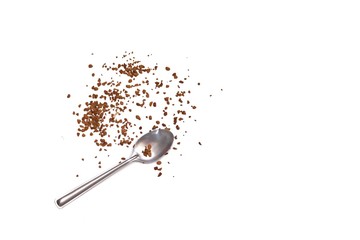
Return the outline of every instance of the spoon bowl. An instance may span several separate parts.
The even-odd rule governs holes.
[[[161,129],[156,129],[144,135],[138,140],[134,146],[133,155],[138,157],[135,161],[136,161],[144,163],[152,163],[156,161],[160,158],[171,148],[174,138],[173,134],[170,131]],[[151,156],[144,156],[143,152],[148,145],[151,145]]]
[[[170,131],[161,129],[156,129],[144,135],[135,143],[132,156],[126,160],[85,183],[76,188],[57,200],[55,200],[55,204],[60,208],[64,207],[66,205],[76,199],[108,178],[113,175],[117,172],[123,167],[130,163],[134,162],[151,163],[156,161],[168,152],[172,145],[174,138],[173,134]],[[145,156],[144,153],[145,147],[151,145],[151,154]]]

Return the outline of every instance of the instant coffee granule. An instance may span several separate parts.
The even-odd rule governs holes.
[[[147,144],[149,145],[145,146],[145,148],[142,152],[145,157],[151,157],[152,156],[151,147],[152,147],[151,144]]]
[[[76,122],[78,126],[76,136],[91,139],[101,153],[114,146],[128,148],[132,147],[135,141],[145,133],[154,129],[161,128],[172,131],[180,146],[181,136],[185,136],[186,122],[191,121],[193,112],[197,108],[192,99],[190,89],[191,83],[190,76],[182,74],[173,70],[170,73],[170,66],[161,67],[158,63],[149,61],[149,56],[144,63],[135,57],[133,52],[126,52],[120,57],[116,56],[115,60],[98,65],[89,62],[88,67],[93,70],[89,75],[89,82],[86,86],[88,90],[87,100],[81,103],[76,104],[77,108],[73,113],[76,118]],[[151,156],[151,146],[147,145],[143,152],[144,156]],[[124,156],[118,159],[125,160]],[[172,150],[178,150],[174,146]],[[161,171],[158,176],[162,175]]]

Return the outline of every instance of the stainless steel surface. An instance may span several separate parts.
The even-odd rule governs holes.
[[[151,163],[158,160],[160,158],[171,148],[174,138],[173,134],[170,131],[161,129],[156,129],[144,135],[138,140],[134,146],[132,157],[117,165],[103,173],[83,184],[55,201],[56,205],[60,208],[64,207],[69,203],[82,195],[86,192],[93,188],[116,173],[120,169],[124,166],[130,163],[138,161],[144,163]],[[143,151],[148,144],[151,144],[151,157],[143,155]]]
[[[85,183],[73,190],[68,193],[62,197],[56,200],[56,205],[60,208],[64,207],[66,205],[94,187],[103,181],[111,176],[115,173],[121,168],[131,162],[135,161],[138,157],[138,155],[135,155],[121,163],[101,174]]]
[[[135,154],[139,155],[139,159],[135,160],[137,161],[145,163],[149,163],[153,162],[157,160],[161,157],[171,148],[174,138],[173,134],[170,131],[161,129],[156,129],[142,136],[136,143],[134,147],[133,154]],[[151,157],[145,157],[142,152],[147,144],[151,144],[151,150],[152,154]]]

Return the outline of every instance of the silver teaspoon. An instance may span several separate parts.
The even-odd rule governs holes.
[[[133,150],[132,156],[123,162],[117,165],[87,182],[66,194],[60,198],[55,201],[56,205],[61,208],[82,195],[86,192],[93,188],[103,181],[111,176],[124,166],[128,164],[133,162],[152,163],[156,161],[160,158],[171,148],[174,138],[173,134],[170,131],[161,129],[156,129],[142,136],[135,144]],[[150,144],[151,146],[151,157],[148,153],[145,157],[143,152],[146,146]]]

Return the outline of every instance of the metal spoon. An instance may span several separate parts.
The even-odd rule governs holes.
[[[128,164],[134,162],[151,163],[156,161],[160,158],[171,148],[174,138],[173,134],[170,131],[161,129],[151,131],[144,135],[138,140],[134,146],[132,156],[123,162],[110,169],[89,181],[82,185],[71,191],[67,194],[60,198],[55,201],[56,205],[60,208],[64,207],[66,205],[94,187],[117,172],[119,169]],[[151,144],[151,156],[144,156],[143,151],[147,145]]]

